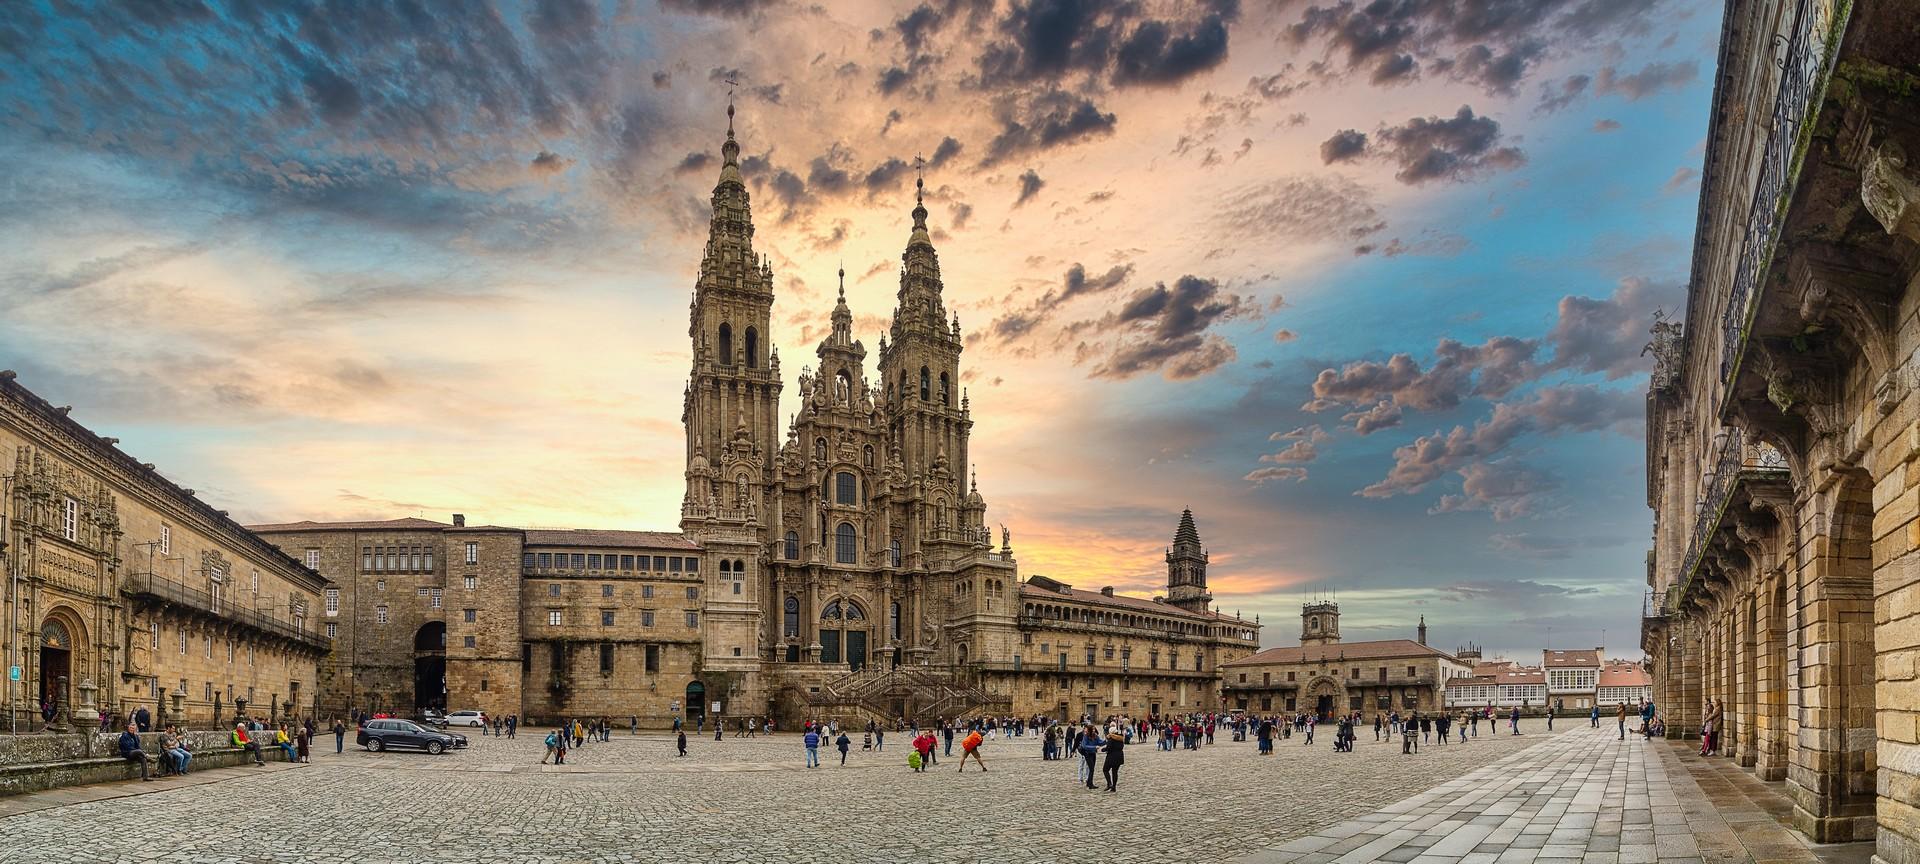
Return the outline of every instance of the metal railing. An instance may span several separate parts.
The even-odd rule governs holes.
[[[313,630],[297,626],[266,611],[240,605],[224,598],[216,599],[208,592],[148,573],[137,573],[127,575],[122,587],[127,594],[146,597],[186,609],[195,610],[271,635],[294,640],[323,652],[331,649],[331,640]]]
[[[1670,612],[1672,603],[1684,594],[1721,525],[1727,504],[1742,479],[1786,479],[1789,467],[1783,454],[1770,444],[1746,441],[1744,431],[1737,427],[1726,427],[1720,436],[1719,447],[1705,492],[1696,508],[1695,520],[1682,568],[1673,584],[1678,590],[1669,591],[1667,598]]]
[[[1826,75],[1837,52],[1828,38],[1839,31],[1837,16],[1846,14],[1846,0],[1795,0],[1786,35],[1774,35],[1774,46],[1785,40],[1785,55],[1777,62],[1782,74],[1775,94],[1758,178],[1748,212],[1746,230],[1722,321],[1721,381],[1730,387],[1744,352],[1744,341],[1752,321],[1760,288],[1767,274],[1804,153],[1803,142],[1811,130],[1825,86]]]

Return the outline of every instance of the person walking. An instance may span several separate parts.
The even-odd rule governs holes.
[[[1081,774],[1085,781],[1086,788],[1093,790],[1097,755],[1101,752],[1102,742],[1098,732],[1090,725],[1082,731],[1079,746],[1079,750],[1083,763]]]
[[[840,755],[840,765],[844,767],[851,745],[851,740],[849,735],[844,731],[842,731],[835,743]],[[863,749],[869,749],[864,746]]]
[[[310,751],[312,735],[312,727],[303,724],[297,734],[297,747],[298,761],[302,763],[310,763]]]
[[[810,769],[819,767],[818,747],[821,740],[821,733],[811,726],[802,738],[806,754],[806,767]]]
[[[346,730],[344,723],[337,717],[332,724],[332,732],[336,740],[336,755],[342,755],[344,748],[344,738]]]
[[[1117,785],[1120,769],[1124,763],[1125,738],[1117,731],[1109,732],[1103,751],[1105,755],[1102,767],[1102,773],[1106,783],[1106,791],[1110,793],[1117,792]]]
[[[688,754],[687,739],[684,730],[676,732],[678,757],[684,757]]]
[[[985,773],[986,769],[981,753],[983,739],[980,732],[976,729],[968,734],[962,741],[962,747],[963,751],[959,771],[963,774],[968,757],[973,758],[980,767],[981,771]]]
[[[944,741],[944,751],[943,755],[950,757],[954,738],[955,731],[952,723],[943,721],[942,724],[942,734]]]
[[[1624,740],[1626,729],[1626,723],[1628,714],[1625,702],[1620,702],[1617,707],[1617,719],[1619,735],[1619,740]]]
[[[637,715],[630,715],[630,735],[637,736]]]
[[[1521,715],[1521,711],[1520,707],[1516,706],[1511,709],[1510,718],[1511,734],[1516,736],[1520,734],[1519,727],[1519,723]]]

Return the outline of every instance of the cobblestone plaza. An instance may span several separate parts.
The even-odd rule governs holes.
[[[326,862],[823,861],[1224,861],[1266,850],[1402,799],[1548,740],[1543,729],[1518,737],[1483,732],[1479,738],[1403,756],[1398,745],[1363,739],[1352,754],[1334,753],[1328,734],[1306,747],[1299,736],[1277,743],[1275,757],[1258,758],[1253,743],[1226,740],[1193,752],[1131,747],[1119,794],[1089,791],[1076,783],[1074,761],[1044,762],[1033,736],[989,742],[984,750],[989,771],[959,773],[957,756],[920,775],[907,768],[904,736],[881,752],[861,752],[857,739],[843,769],[835,752],[822,769],[806,771],[798,735],[724,740],[689,736],[690,756],[677,759],[670,736],[614,734],[612,741],[573,750],[565,767],[539,765],[544,731],[508,739],[475,737],[471,748],[437,757],[411,753],[318,752],[311,766],[219,769],[227,779],[174,789],[179,779],[91,788],[145,794],[18,812],[47,802],[44,796],[16,796],[0,809],[0,861]]]
[[[1033,737],[990,742],[984,775],[949,758],[922,775],[908,771],[898,745],[805,770],[798,735],[716,741],[689,738],[690,756],[678,759],[665,735],[622,736],[574,750],[566,767],[538,764],[543,734],[475,739],[470,749],[437,757],[406,753],[319,752],[311,765],[220,769],[151,784],[109,784],[0,800],[0,862],[529,862],[722,861],[1239,862],[1245,864],[1404,861],[1474,864],[1509,862],[1866,862],[1872,844],[1812,845],[1789,830],[1791,803],[1759,780],[1669,742],[1626,737],[1572,720],[1552,734],[1538,727],[1402,754],[1397,744],[1361,740],[1353,754],[1335,753],[1325,735],[1309,748],[1299,736],[1279,743],[1274,758],[1258,758],[1251,742],[1225,741],[1192,752],[1133,747],[1118,795],[1086,790],[1075,781],[1073,761],[1043,762]]]

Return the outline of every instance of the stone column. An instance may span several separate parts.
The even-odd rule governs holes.
[[[1758,606],[1755,670],[1756,688],[1756,776],[1771,781],[1784,780],[1787,769],[1785,751],[1788,741],[1786,728],[1787,708],[1787,693],[1790,683],[1786,666],[1786,648],[1785,611],[1781,606],[1783,574],[1776,572],[1762,590]]]
[[[1668,738],[1690,739],[1698,734],[1701,709],[1703,702],[1702,678],[1703,672],[1701,657],[1704,643],[1701,634],[1700,612],[1687,612],[1677,622],[1675,639],[1670,645],[1670,650],[1677,654],[1679,673],[1673,683],[1671,701],[1661,709],[1666,714]]]
[[[1753,767],[1757,761],[1757,734],[1756,663],[1755,624],[1758,613],[1756,600],[1750,595],[1739,600],[1735,618],[1735,641],[1737,661],[1736,702],[1738,713],[1734,756],[1742,767]]]

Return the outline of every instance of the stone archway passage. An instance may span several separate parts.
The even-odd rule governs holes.
[[[49,616],[44,622],[41,629],[41,643],[39,653],[39,698],[49,707],[57,710],[60,703],[68,695],[59,692],[61,679],[66,677],[70,688],[72,673],[72,651],[74,644],[71,633],[58,618]]]
[[[445,624],[441,622],[428,622],[417,631],[414,641],[414,706],[418,709],[429,708],[446,709],[446,689]]]
[[[707,710],[705,685],[699,681],[693,681],[686,686],[685,693],[686,718],[689,723],[698,724],[703,720]]]

